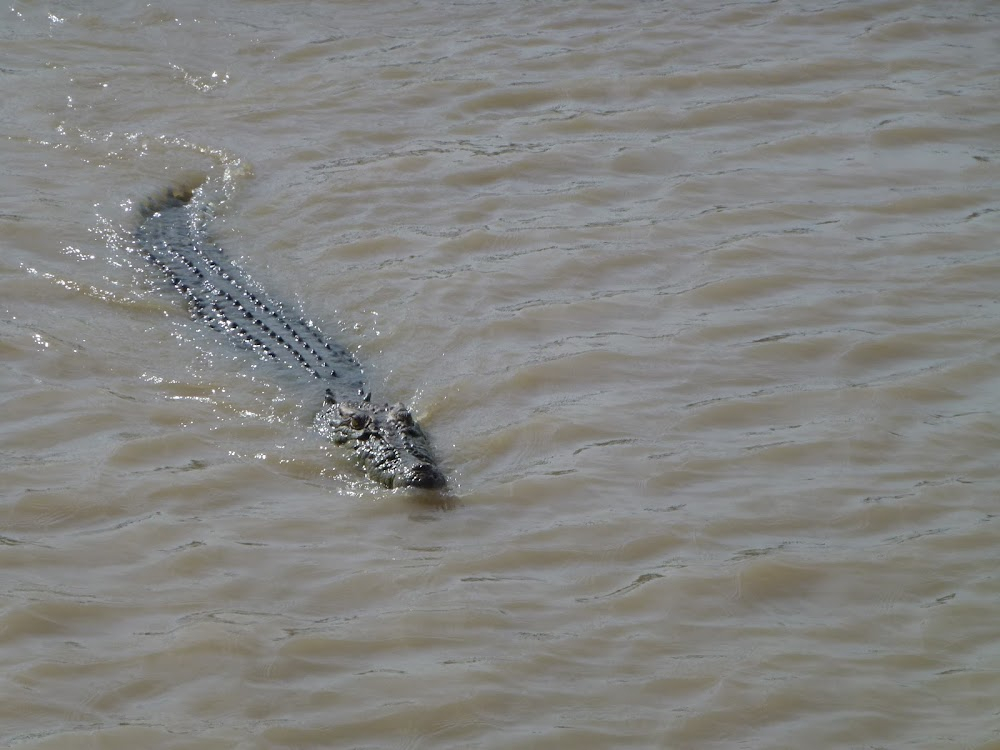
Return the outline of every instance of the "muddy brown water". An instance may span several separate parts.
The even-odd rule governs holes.
[[[16,2],[0,11],[0,745],[21,748],[1000,748],[1000,211],[1000,11],[994,2],[600,2],[594,3]],[[208,175],[220,198],[216,237],[253,276],[359,355],[378,398],[409,402],[434,440],[451,483],[450,510],[375,486],[308,428],[315,396],[292,371],[276,371],[205,333],[128,247],[137,200],[192,173]]]

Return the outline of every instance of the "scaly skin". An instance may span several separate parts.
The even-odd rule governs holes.
[[[369,477],[389,487],[407,486],[428,489],[439,489],[445,486],[446,480],[436,465],[426,435],[403,404],[376,406],[365,400],[351,402],[337,401],[328,395],[327,405],[316,415],[316,431],[351,450]]]
[[[293,367],[302,367],[327,386],[327,401],[316,417],[316,430],[349,449],[364,472],[374,480],[390,488],[407,487],[442,489],[447,482],[437,466],[427,437],[403,405],[372,405],[370,391],[366,390],[361,367],[347,349],[326,342],[321,333],[298,316],[288,314],[285,309],[224,256],[223,250],[210,239],[206,227],[212,206],[196,199],[197,186],[180,186],[152,198],[140,207],[142,222],[135,234],[141,254],[168,277],[173,285],[187,300],[192,316],[265,357]]]

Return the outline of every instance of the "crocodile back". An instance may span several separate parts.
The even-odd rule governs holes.
[[[139,252],[152,264],[162,271],[175,289],[186,299],[192,315],[235,342],[256,352],[265,359],[275,360],[292,368],[301,368],[322,381],[334,394],[343,398],[356,398],[364,389],[363,372],[351,353],[339,345],[329,343],[317,328],[271,297],[239,267],[230,260],[210,236],[207,225],[212,212],[211,205],[199,198],[199,190],[181,187],[169,190],[147,201],[140,209],[143,220],[135,234]]]

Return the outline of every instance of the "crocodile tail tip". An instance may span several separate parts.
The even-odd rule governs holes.
[[[185,205],[190,202],[196,189],[205,182],[205,176],[192,176],[157,192],[137,205],[137,210],[140,217],[144,219],[149,217],[158,212],[166,209]]]

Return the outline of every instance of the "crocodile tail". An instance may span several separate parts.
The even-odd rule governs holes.
[[[190,203],[196,190],[205,182],[205,176],[191,176],[170,187],[161,190],[147,198],[137,205],[137,211],[141,220],[145,220],[157,213],[167,209],[179,207]]]

